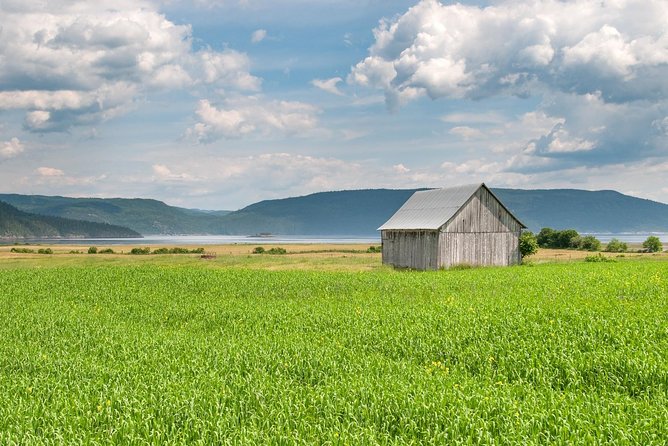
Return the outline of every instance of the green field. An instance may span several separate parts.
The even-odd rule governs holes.
[[[145,262],[50,265],[0,268],[0,444],[456,444],[665,444],[668,438],[668,262],[641,260],[611,263],[569,263],[422,273],[381,269],[362,272],[328,271],[275,271]]]

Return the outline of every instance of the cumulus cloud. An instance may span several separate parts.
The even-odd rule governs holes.
[[[423,0],[403,15],[393,20],[385,20],[374,30],[375,40],[368,57],[353,68],[349,78],[350,82],[384,89],[388,97],[397,96],[410,89],[416,89],[432,97],[481,98],[504,92],[523,94],[536,83],[542,83],[566,92],[591,93],[599,91],[605,100],[624,100],[628,98],[659,98],[668,91],[665,79],[668,72],[668,30],[665,26],[668,16],[668,4],[661,0],[625,0],[617,2],[537,0],[526,4],[508,1],[484,8],[459,4],[444,5],[434,0]]]
[[[18,138],[14,137],[7,141],[0,143],[0,157],[5,159],[14,157],[18,155],[24,151],[24,145]]]
[[[258,43],[264,40],[267,36],[267,31],[264,29],[259,29],[254,31],[251,35],[251,42],[254,43]]]
[[[369,49],[368,56],[353,67],[347,79],[349,83],[384,91],[387,106],[391,109],[421,97],[478,100],[512,95],[522,98],[533,96],[543,99],[535,113],[544,115],[554,122],[552,126],[537,137],[525,137],[523,144],[516,146],[518,153],[508,167],[509,171],[564,169],[579,164],[592,165],[641,160],[649,156],[668,156],[668,133],[665,119],[668,100],[668,3],[662,0],[625,0],[605,2],[594,0],[536,0],[529,2],[501,1],[485,7],[441,3],[435,0],[422,0],[404,14],[389,20],[382,20],[374,32],[375,42]],[[481,137],[481,127],[497,124],[486,119],[475,121],[461,114],[451,114],[441,119],[452,126],[448,133],[467,139]]]
[[[198,122],[188,130],[188,135],[201,142],[209,142],[222,138],[238,138],[252,134],[266,135],[271,134],[293,135],[302,133],[316,127],[318,109],[312,105],[300,102],[288,101],[267,100],[259,96],[253,96],[225,100],[219,105],[214,104],[207,100],[201,100],[196,111]]]
[[[72,1],[25,1],[13,1],[3,1],[0,7],[0,86],[0,109],[27,110],[24,125],[27,130],[38,132],[66,130],[74,125],[82,125],[106,120],[128,110],[140,95],[156,90],[194,87],[200,85],[257,92],[260,88],[260,79],[250,74],[249,59],[245,54],[229,49],[215,51],[209,48],[193,49],[190,25],[177,25],[160,13],[153,2],[122,0],[114,3],[113,9],[96,2]]]
[[[312,85],[324,91],[337,95],[341,96],[344,94],[339,90],[340,89],[336,86],[344,80],[338,76],[333,78],[324,80],[319,79],[315,79],[311,81]]]

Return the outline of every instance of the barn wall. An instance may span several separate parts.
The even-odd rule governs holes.
[[[382,255],[383,263],[392,265],[396,267],[411,268],[421,270],[432,269],[436,269],[438,265],[438,247],[439,231],[394,231],[386,230],[381,232],[382,244]]]
[[[519,232],[443,232],[440,235],[438,266],[446,268],[459,264],[504,266],[518,264],[521,260],[519,249]]]
[[[471,233],[469,232],[490,232],[494,233],[503,232],[508,232],[519,233],[521,230],[521,225],[499,202],[486,188],[480,187],[472,197],[442,230],[444,232]]]

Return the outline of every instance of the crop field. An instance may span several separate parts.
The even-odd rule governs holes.
[[[272,270],[184,259],[170,263],[157,257],[143,260],[81,256],[63,261],[33,260],[29,264],[0,262],[0,444],[476,444],[665,444],[668,438],[668,262],[648,259],[610,263],[553,263],[505,268],[481,268],[422,273],[379,268],[359,271]]]

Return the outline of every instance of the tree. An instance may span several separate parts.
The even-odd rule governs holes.
[[[600,251],[601,247],[601,242],[596,238],[592,235],[588,235],[580,238],[579,243],[578,249],[590,251]]]
[[[643,243],[643,248],[649,252],[659,252],[663,249],[662,244],[658,237],[654,236],[649,236]]]
[[[578,243],[579,239],[579,234],[576,230],[572,229],[565,229],[567,230],[558,231],[558,236],[557,247],[562,248],[577,248]]]
[[[554,247],[556,239],[557,231],[548,227],[546,227],[541,229],[536,238],[539,247],[545,248]]]
[[[627,244],[615,238],[612,238],[608,243],[605,249],[605,251],[610,252],[625,252],[629,249],[628,248]]]
[[[519,247],[522,258],[523,257],[535,254],[539,247],[536,236],[530,231],[522,232],[519,238]]]

